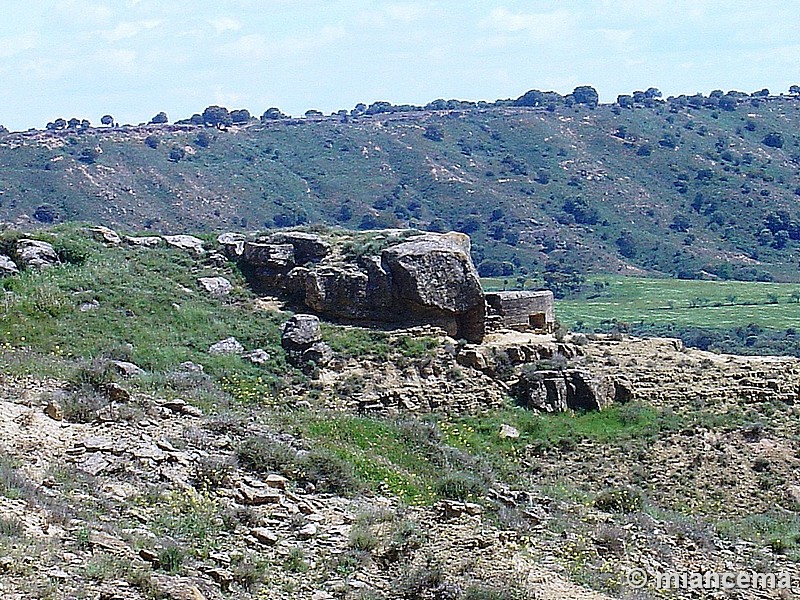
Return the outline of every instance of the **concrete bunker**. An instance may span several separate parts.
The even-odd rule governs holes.
[[[524,331],[531,331],[545,333],[553,333],[556,325],[554,307],[554,297],[552,291],[502,291],[498,292],[486,292],[485,297],[488,309],[487,318],[489,329],[502,328]]]

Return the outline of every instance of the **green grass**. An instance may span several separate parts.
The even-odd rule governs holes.
[[[614,405],[603,411],[595,412],[540,414],[519,408],[507,409],[490,415],[464,416],[451,419],[440,423],[444,441],[454,447],[491,460],[497,457],[517,462],[525,448],[532,445],[541,448],[569,445],[585,440],[603,443],[620,443],[632,439],[653,440],[662,432],[678,428],[682,422],[681,417],[643,404],[631,403],[623,405]],[[500,438],[499,433],[502,424],[509,424],[520,432],[519,438]]]
[[[743,538],[767,547],[777,554],[783,554],[793,561],[800,561],[800,517],[795,513],[777,513],[754,514],[737,521],[722,521],[717,524],[718,531],[733,537]]]
[[[599,326],[602,321],[617,320],[631,323],[635,322],[716,328],[744,327],[752,323],[768,328],[781,329],[800,327],[800,284],[729,281],[709,281],[596,276],[590,279],[587,287],[591,289],[594,283],[609,282],[596,297],[556,301],[557,319],[572,329],[581,323],[590,328]]]
[[[450,497],[452,489],[472,496],[484,484],[481,479],[490,473],[512,482],[524,471],[526,455],[531,448],[573,447],[583,439],[608,444],[617,444],[633,439],[655,439],[661,432],[676,429],[683,421],[675,415],[640,404],[613,406],[602,412],[543,415],[511,408],[487,415],[440,418],[434,422],[382,419],[332,413],[308,415],[300,426],[303,436],[315,446],[324,447],[353,465],[358,478],[373,489],[387,491],[412,504],[427,504],[441,497]],[[520,433],[519,439],[504,439],[499,436],[500,426],[505,423],[517,428]]]
[[[435,444],[425,437],[430,430],[424,425],[339,414],[327,414],[311,420],[305,427],[305,435],[330,449],[337,455],[353,464],[357,476],[368,485],[390,492],[413,504],[426,503],[433,499],[433,485],[440,473],[435,460]]]
[[[163,373],[188,360],[204,365],[206,372],[226,381],[231,394],[250,400],[266,397],[275,390],[274,381],[291,373],[280,348],[279,324],[287,316],[270,313],[254,313],[247,302],[253,297],[236,271],[227,274],[240,288],[230,299],[221,301],[208,296],[197,285],[196,278],[217,273],[186,253],[167,249],[104,248],[86,239],[81,262],[54,267],[41,272],[27,271],[18,276],[0,280],[0,286],[5,293],[0,320],[0,341],[6,348],[19,349],[66,359],[91,359],[99,357],[130,360],[151,373]],[[257,367],[235,356],[210,356],[207,351],[211,344],[233,335],[248,349],[265,348],[272,358],[264,367]],[[67,239],[84,233],[68,227],[63,235]]]
[[[421,358],[430,354],[438,345],[437,339],[430,337],[394,336],[387,332],[379,330],[350,326],[341,327],[323,324],[322,329],[324,338],[334,352],[344,357],[371,357],[381,360],[387,360],[392,354],[401,355],[407,358]]]

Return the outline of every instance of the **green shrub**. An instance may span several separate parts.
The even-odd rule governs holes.
[[[235,467],[234,463],[230,458],[214,456],[202,457],[192,464],[193,481],[196,487],[206,490],[215,490],[229,483]]]
[[[158,554],[158,564],[160,569],[168,573],[178,573],[181,569],[186,557],[186,554],[183,549],[176,545],[170,545],[162,549]]]
[[[475,584],[467,588],[462,595],[461,600],[523,600],[526,596],[518,589],[503,587],[492,585]]]
[[[52,245],[60,261],[63,263],[75,265],[82,265],[99,250],[99,245],[86,235],[82,233],[74,235],[59,235],[52,241]]]
[[[231,568],[234,581],[246,591],[252,591],[255,586],[265,580],[267,572],[270,566],[269,561],[252,556],[245,556],[240,559],[232,561]]]
[[[300,459],[299,464],[303,479],[314,484],[317,491],[345,495],[349,495],[358,491],[361,487],[352,465],[348,462],[334,453],[324,450],[314,449]]]
[[[632,513],[641,510],[645,500],[639,491],[628,488],[618,488],[620,489],[609,490],[601,493],[594,499],[594,506],[598,509],[608,512],[627,513]]]
[[[437,593],[444,591],[445,581],[445,574],[442,566],[434,557],[428,556],[423,564],[413,567],[408,567],[401,572],[394,582],[393,588],[399,597],[405,600],[416,600],[420,598],[428,597],[433,593],[435,598]]]
[[[447,473],[435,482],[434,487],[434,491],[440,496],[447,499],[463,501],[477,498],[483,495],[487,490],[485,483],[477,477],[469,473],[457,471],[453,471]]]
[[[21,536],[23,532],[22,524],[16,517],[0,517],[0,537],[13,538],[17,538]]]
[[[287,444],[265,436],[252,436],[244,440],[237,449],[238,460],[242,466],[250,470],[262,473],[278,473],[291,478],[295,477],[298,473],[298,460],[296,451]]]
[[[285,570],[294,573],[302,573],[308,571],[309,566],[306,560],[304,551],[298,547],[292,547],[283,562],[283,566]]]
[[[84,387],[84,388],[70,392],[61,401],[62,411],[64,420],[71,423],[91,423],[96,421],[101,410],[105,408],[109,405],[108,399],[101,394],[90,388]]]
[[[407,557],[412,553],[422,547],[427,539],[425,531],[414,521],[408,518],[403,518],[394,523],[382,557],[385,562],[391,564],[395,563]]]
[[[379,543],[379,539],[373,530],[367,524],[357,524],[352,527],[349,537],[349,546],[355,550],[365,552],[369,552],[375,549]]]

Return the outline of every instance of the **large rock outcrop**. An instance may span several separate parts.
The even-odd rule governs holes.
[[[55,250],[51,244],[40,240],[28,239],[20,239],[16,245],[16,252],[19,262],[27,269],[44,269],[61,263]]]
[[[547,370],[524,373],[512,388],[512,394],[523,407],[545,412],[563,412],[569,410],[602,410],[615,403],[623,403],[632,399],[633,395],[630,384],[625,380],[604,375],[593,374],[579,370],[570,370],[560,371]]]
[[[470,237],[460,233],[436,233],[372,232],[375,251],[350,254],[318,235],[298,232],[280,232],[270,236],[243,243],[239,260],[243,270],[257,291],[281,295],[323,316],[347,322],[408,325],[429,324],[443,328],[449,335],[479,342],[484,335],[485,301],[478,275],[470,257]]]

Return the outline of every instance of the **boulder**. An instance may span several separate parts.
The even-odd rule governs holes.
[[[232,291],[233,287],[230,281],[223,277],[202,277],[197,279],[199,284],[209,295],[216,297],[223,297],[228,295]]]
[[[287,244],[272,244],[253,242],[244,242],[243,251],[241,257],[244,262],[249,266],[274,270],[284,270],[291,269],[295,264],[295,258],[293,245]]]
[[[208,351],[210,355],[221,355],[242,354],[245,350],[243,345],[234,337],[230,337],[213,344]]]
[[[312,363],[321,366],[328,364],[333,359],[333,351],[325,342],[317,342],[302,352],[301,359],[302,363]]]
[[[322,342],[322,334],[319,320],[315,315],[299,314],[294,316],[283,325],[281,343],[286,352],[287,357],[292,364],[299,367],[320,366],[327,364],[333,358],[333,351],[326,343]]]
[[[281,343],[284,348],[290,350],[305,350],[322,340],[322,335],[319,318],[313,315],[303,314],[297,314],[292,317],[283,325],[282,330]]]
[[[145,371],[134,363],[126,361],[113,360],[109,364],[118,374],[124,377],[132,377],[145,374]]]
[[[60,261],[52,245],[46,242],[40,240],[26,239],[20,239],[16,245],[16,253],[20,261],[25,268],[34,269],[41,269],[60,264]]]
[[[481,341],[484,335],[485,301],[479,277],[470,257],[470,245],[468,236],[457,233],[429,234],[385,249],[381,256],[391,274],[393,285],[398,298],[409,312],[411,317],[443,327],[451,335],[473,341]]]
[[[189,235],[171,235],[162,237],[168,246],[183,250],[186,250],[197,256],[203,256],[205,253],[204,245],[202,240],[196,237]]]
[[[242,254],[244,250],[244,246],[246,239],[245,235],[237,233],[228,232],[219,235],[217,239],[218,242],[222,248],[223,254],[232,260],[238,259]]]
[[[487,348],[482,346],[468,344],[463,347],[456,356],[456,360],[460,365],[478,370],[485,371],[489,369],[493,362]]]
[[[569,410],[603,410],[615,402],[622,403],[628,401],[634,394],[628,382],[618,381],[608,375],[592,376],[589,372],[578,370],[569,370],[565,371],[539,371],[522,374],[517,382],[512,388],[512,394],[524,407],[544,412],[563,412]]]
[[[141,248],[154,248],[160,246],[162,242],[162,238],[157,236],[140,236],[136,237],[132,236],[124,236],[123,239],[128,245]]]
[[[270,359],[269,353],[264,350],[259,348],[246,353],[242,354],[242,358],[256,365],[262,365],[267,363]]]
[[[19,274],[19,270],[16,264],[12,261],[10,257],[0,254],[0,277],[11,276]]]
[[[353,267],[326,266],[311,270],[305,270],[305,276],[302,286],[306,306],[322,314],[337,318],[349,319],[358,318],[370,318],[374,310],[368,299],[369,275]]]
[[[505,439],[517,439],[521,436],[519,430],[512,426],[504,423],[500,426],[499,437]]]
[[[276,533],[269,529],[262,527],[258,527],[251,529],[250,534],[260,543],[267,546],[273,546],[277,544],[279,539]]]
[[[289,231],[290,232],[280,232],[269,237],[270,243],[281,244],[288,244],[293,246],[295,262],[300,265],[310,262],[316,262],[327,256],[330,252],[331,248],[329,243],[323,240],[321,236],[309,233]]]
[[[89,231],[92,235],[94,239],[109,246],[119,246],[123,241],[116,231],[104,226],[96,226],[89,228]]]
[[[281,295],[322,315],[344,321],[364,323],[389,323],[408,326],[428,324],[444,329],[449,335],[473,341],[481,341],[484,335],[485,301],[479,278],[470,256],[470,244],[468,236],[458,233],[418,235],[383,249],[380,254],[346,258],[339,253],[332,253],[328,244],[317,235],[298,232],[280,232],[262,241],[244,242],[240,262],[243,271],[257,292]]]

